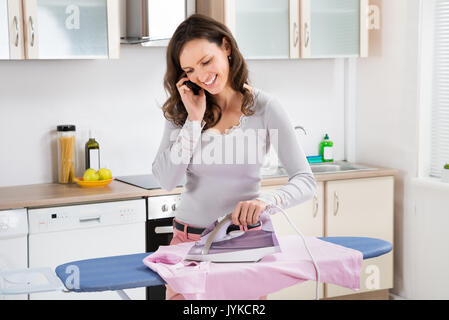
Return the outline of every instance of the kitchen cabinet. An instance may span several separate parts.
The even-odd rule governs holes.
[[[251,59],[278,59],[299,58],[299,0],[247,0],[243,1],[231,0],[219,0],[215,1],[205,0],[197,0],[196,5],[196,11],[209,16],[223,23],[230,29],[234,36],[244,57]]]
[[[311,236],[354,236],[378,238],[393,243],[394,176],[388,176],[378,177],[321,181],[317,183],[317,190],[313,199],[294,207],[290,208],[286,211],[291,219],[304,235]],[[360,281],[360,290],[356,292],[350,289],[330,284],[323,284],[323,293],[320,298],[334,298],[340,296],[388,289],[393,287],[393,251],[380,257],[363,260]],[[315,282],[308,282],[287,288],[269,295],[268,299],[315,299]],[[296,234],[294,230],[287,223],[281,212],[271,216],[277,235]],[[267,192],[280,186],[261,188],[261,192]]]
[[[366,56],[366,50],[368,38],[367,21],[368,17],[367,12],[368,4],[368,0],[301,0],[300,16],[302,37],[301,38],[301,58],[326,58]]]
[[[120,41],[118,0],[29,0],[25,1],[15,0],[8,0],[8,39],[10,54],[8,58],[5,54],[0,55],[2,59],[107,59],[118,58]],[[0,11],[0,15],[4,16],[4,7]]]
[[[9,50],[9,41],[8,14],[8,6],[6,1],[1,1],[0,4],[0,59],[8,59],[10,55]]]
[[[28,267],[28,243],[27,239],[28,233],[27,209],[12,209],[10,210],[0,210],[0,271],[20,269],[24,269]],[[0,294],[0,301],[5,300],[27,300],[28,296],[25,294],[7,295]],[[3,277],[0,277],[0,288],[9,287],[5,285]]]
[[[330,181],[326,182],[325,200],[326,204],[325,225],[325,236],[355,236],[379,238],[393,243],[393,210],[394,180],[392,176],[360,179]],[[393,251],[382,256],[363,261],[361,276],[361,287],[358,293],[391,288],[393,287]],[[332,297],[356,293],[352,290],[329,284],[325,284],[326,297]]]
[[[324,230],[324,222],[323,189],[324,191],[323,182],[318,182],[316,194],[312,199],[297,206],[285,210],[293,224],[306,236],[322,237]],[[268,299],[273,300],[286,300],[290,299],[307,300],[316,298],[316,281],[308,281],[281,290],[272,294],[268,295]],[[271,216],[272,223],[278,236],[289,235],[297,235],[296,231],[289,224],[282,213],[279,212]],[[277,189],[279,186],[273,187],[265,187],[261,189],[262,193]],[[323,284],[319,284],[320,299],[323,298],[324,290]],[[300,241],[298,234],[298,241]]]
[[[331,0],[248,0],[244,1],[228,0],[211,1],[207,0],[197,0],[197,12],[210,16],[228,26],[234,35],[245,58],[252,59],[327,58],[367,56],[368,40],[367,22],[368,18],[368,0],[343,0],[339,1]]]
[[[25,53],[24,53],[23,30],[22,0],[5,0],[0,2],[0,60],[9,59],[24,59]]]

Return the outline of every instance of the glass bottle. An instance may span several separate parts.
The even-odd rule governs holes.
[[[99,143],[95,140],[94,135],[92,130],[89,130],[89,140],[86,142],[85,147],[85,168],[86,170],[90,168],[97,170],[101,169],[100,168],[100,147]]]
[[[76,146],[75,142],[76,130],[76,125],[57,125],[57,143],[58,165],[58,183],[73,183],[75,177],[76,163]]]

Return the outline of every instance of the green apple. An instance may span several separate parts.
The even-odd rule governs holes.
[[[444,169],[449,169],[449,163],[447,163],[446,165],[445,163]]]
[[[112,178],[112,174],[111,170],[104,168],[100,168],[97,172],[99,176],[100,180],[108,180]]]
[[[85,170],[84,175],[94,173],[96,172],[96,170],[92,168],[87,168],[89,169]]]
[[[89,168],[84,172],[83,179],[85,181],[98,181],[100,179],[99,175],[96,170]]]

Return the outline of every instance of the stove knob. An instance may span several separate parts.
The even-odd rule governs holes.
[[[168,206],[165,204],[164,204],[161,209],[162,209],[163,213],[164,212],[168,211]]]
[[[173,204],[171,208],[172,208],[173,211],[177,210],[176,209],[176,204],[177,203]]]

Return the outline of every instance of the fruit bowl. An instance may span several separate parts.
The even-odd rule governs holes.
[[[80,178],[74,178],[74,180],[79,186],[87,188],[96,187],[102,187],[106,186],[114,180],[114,178],[109,179],[105,180],[89,181],[84,181],[83,177],[78,177]]]

